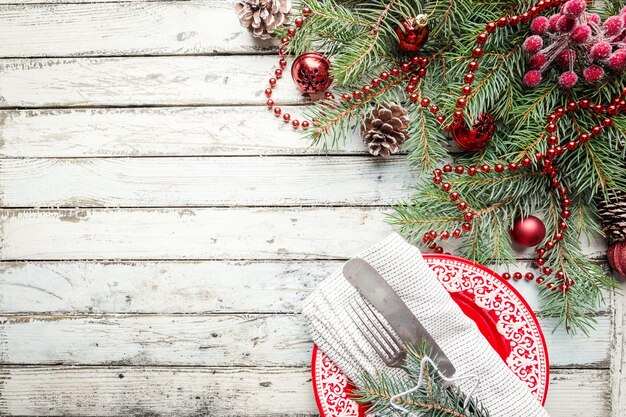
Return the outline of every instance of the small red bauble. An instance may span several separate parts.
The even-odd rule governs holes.
[[[429,33],[429,29],[427,23],[427,16],[423,14],[415,17],[404,20],[401,25],[396,28],[395,31],[398,38],[398,45],[399,49],[405,52],[416,52],[422,49],[422,48],[428,39]]]
[[[529,217],[515,219],[512,230],[510,232],[511,239],[517,244],[523,246],[530,247],[538,245],[545,237],[546,233],[546,228],[543,222],[538,218],[534,216],[527,216]]]
[[[468,128],[467,124],[464,123],[459,127],[452,130],[452,137],[460,148],[466,151],[479,151],[485,148],[490,142],[495,132],[495,124],[491,115],[483,112],[473,124],[472,129]]]
[[[291,74],[294,81],[301,90],[306,93],[316,93],[321,92],[328,88],[333,80],[330,74],[330,61],[319,52],[306,52],[295,59],[291,68]]]
[[[622,280],[626,280],[626,240],[621,242],[617,242],[610,245],[607,254],[609,263],[618,276]]]

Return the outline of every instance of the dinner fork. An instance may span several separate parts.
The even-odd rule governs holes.
[[[362,299],[349,304],[354,314],[354,321],[359,331],[372,347],[387,366],[392,367],[402,367],[407,354],[402,341],[388,325],[384,324],[371,306]]]

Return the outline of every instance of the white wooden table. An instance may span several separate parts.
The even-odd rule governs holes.
[[[316,416],[309,366],[311,344],[298,305],[341,261],[379,240],[392,229],[382,221],[389,202],[407,195],[416,175],[400,157],[385,163],[368,157],[356,139],[326,158],[311,148],[290,129],[266,113],[262,90],[275,61],[270,44],[254,42],[238,25],[230,0],[178,1],[86,1],[0,0],[0,228],[0,416]],[[612,296],[589,337],[551,333],[552,323],[543,319],[552,363],[552,377],[547,407],[554,417],[625,417],[626,413],[624,357],[624,300]],[[280,99],[295,106],[305,103],[288,80],[277,89]],[[536,294],[531,285],[520,283],[519,288],[536,308]],[[589,246],[587,255],[602,259],[605,250],[600,243]]]

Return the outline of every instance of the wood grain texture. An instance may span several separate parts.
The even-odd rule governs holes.
[[[114,209],[0,210],[0,238],[3,243],[0,249],[0,260],[41,260],[130,259],[134,260],[179,259],[346,259],[360,252],[388,235],[393,229],[386,221],[389,209],[347,207],[317,208],[250,208],[228,209],[212,208]],[[604,257],[606,250],[602,239],[585,248],[587,256]],[[527,251],[519,255],[530,257],[533,252]]]
[[[108,2],[93,5],[92,1],[81,4],[49,4],[7,5],[0,7],[0,57],[93,56],[163,55],[234,53],[257,53],[275,50],[272,41],[261,41],[254,38],[240,25],[233,8],[233,2],[225,0],[208,0],[210,1]]]
[[[621,290],[621,294],[615,294],[613,298],[614,299],[615,313],[611,348],[611,367],[612,375],[611,379],[612,417],[621,417],[626,416],[626,333],[625,329],[626,323],[626,288],[626,282],[622,282],[620,286]]]
[[[90,157],[113,156],[169,156],[317,154],[323,153],[322,149],[314,147],[289,125],[274,117],[266,107],[234,106],[230,107],[179,107],[145,108],[71,109],[39,110],[0,110],[0,157]],[[346,138],[346,143],[339,149],[329,149],[330,154],[367,153],[357,132],[356,132]],[[302,115],[306,107],[289,107],[289,112],[294,115]]]
[[[401,157],[386,160],[358,157],[278,157],[258,158],[244,157],[220,158],[163,158],[49,159],[0,159],[0,202],[5,207],[104,207],[225,206],[252,205],[263,206],[318,205],[382,205],[409,197],[418,173],[411,170],[407,161]]]
[[[269,75],[276,66],[276,58],[272,56],[173,56],[167,58],[155,57],[27,59],[7,59],[0,61],[0,107],[8,108],[15,107],[119,106],[214,105],[265,105],[266,99],[264,93]],[[311,102],[288,80],[284,80],[275,91],[275,102],[280,105]]]
[[[334,260],[320,261],[285,261],[140,261],[0,262],[0,310],[6,314],[163,314],[238,313],[296,313],[302,301],[326,277],[341,267],[343,261]],[[538,288],[523,281],[512,283],[534,311],[540,311],[541,305]],[[612,315],[613,306],[609,302],[597,311],[599,315]],[[517,263],[516,269],[533,270],[529,261]],[[507,268],[490,265],[493,270],[504,272]]]
[[[235,366],[309,366],[312,343],[303,317],[299,315],[220,314],[207,316],[185,315],[169,316],[165,315],[69,316],[37,316],[29,315],[0,317],[0,364],[7,365],[57,364],[72,365],[120,365]],[[561,330],[552,333],[554,320],[541,320],[551,357],[551,366],[557,368],[609,368],[610,362],[611,316],[601,315],[589,337],[582,335],[573,338]]]
[[[106,210],[102,209],[70,210],[27,210],[23,211],[3,210],[0,215],[3,232],[3,244],[0,250],[0,258],[6,260],[29,259],[296,259],[346,258],[364,249],[385,237],[391,230],[381,209],[351,208],[321,208],[301,209],[243,208],[239,209],[148,209]],[[341,240],[336,236],[341,231]]]
[[[95,314],[129,313],[180,314],[249,312],[254,313],[292,313],[298,311],[301,303],[322,280],[341,265],[341,261],[279,262],[227,262],[223,261],[192,262],[0,262],[0,311],[14,314],[43,313],[66,314]]]
[[[67,416],[151,416],[174,415],[183,417],[210,416],[214,417],[257,416],[275,417],[284,416],[318,416],[317,410],[312,393],[310,368],[196,368],[78,367],[0,367],[0,380],[3,384],[3,395],[0,399],[0,412],[8,415]],[[603,370],[580,371],[574,370],[560,370],[553,373],[546,408],[552,417],[606,417],[610,412],[609,373]]]

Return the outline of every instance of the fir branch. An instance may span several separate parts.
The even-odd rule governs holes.
[[[324,103],[319,104],[309,111],[308,115],[314,122],[308,133],[308,137],[312,140],[313,144],[318,144],[322,140],[324,148],[338,146],[345,137],[343,134],[349,127],[349,122],[353,118],[360,112],[365,115],[368,105],[374,102],[399,85],[407,79],[407,74],[403,73],[389,81],[368,95],[348,103],[344,102],[334,103],[329,107]]]
[[[467,410],[463,406],[468,396],[454,386],[450,387],[445,383],[438,372],[429,362],[425,362],[423,382],[419,389],[407,395],[398,398],[394,401],[413,414],[428,417],[488,417],[489,413],[480,402],[474,398],[470,398]],[[389,416],[398,414],[398,411],[389,403],[392,397],[417,385],[422,367],[421,361],[426,356],[430,356],[430,350],[423,345],[415,347],[406,346],[407,356],[403,367],[407,377],[399,378],[379,372],[376,376],[366,375],[362,376],[361,388],[353,392],[360,403],[368,405],[368,414]]]

